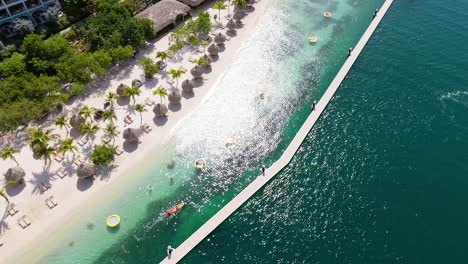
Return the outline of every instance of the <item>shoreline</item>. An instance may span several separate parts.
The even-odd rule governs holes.
[[[111,192],[126,187],[128,182],[136,178],[124,177],[129,171],[139,167],[138,172],[132,171],[132,175],[141,177],[154,160],[154,153],[149,160],[147,155],[156,152],[158,159],[165,155],[158,149],[164,149],[168,144],[172,131],[183,119],[188,117],[209,95],[216,83],[229,68],[236,58],[237,51],[255,28],[256,22],[265,14],[267,7],[267,1],[259,1],[255,6],[255,11],[247,15],[243,21],[244,27],[237,30],[237,35],[225,44],[226,50],[220,53],[219,60],[212,63],[212,72],[204,76],[204,82],[202,86],[195,89],[195,96],[190,99],[182,98],[182,109],[170,113],[167,123],[162,126],[155,126],[151,121],[152,132],[142,137],[142,143],[137,148],[131,158],[133,163],[121,163],[130,157],[128,152],[116,158],[115,164],[121,164],[112,172],[110,176],[95,180],[87,189],[77,190],[78,186],[76,176],[68,176],[63,179],[57,178],[50,180],[51,189],[41,194],[35,191],[33,184],[28,183],[34,178],[39,179],[44,174],[42,170],[42,161],[34,160],[27,146],[22,148],[16,157],[27,173],[25,179],[27,185],[16,194],[10,196],[10,200],[18,206],[20,212],[13,217],[7,217],[5,221],[10,230],[6,230],[2,237],[4,244],[0,249],[5,261],[9,260],[18,263],[28,263],[39,260],[48,254],[50,249],[58,245],[64,235],[49,237],[50,233],[55,233],[59,231],[69,232],[75,222],[80,221],[81,216],[93,213],[104,200],[109,201]],[[110,81],[106,90],[114,90],[118,83],[122,82],[127,84],[136,75],[141,77],[142,71],[133,60],[132,65],[124,67],[121,72],[131,71],[131,76],[122,77],[118,74]],[[169,32],[139,54],[154,57],[155,51],[167,48]],[[103,102],[104,92],[95,90],[95,93],[79,101],[90,106],[98,105]],[[16,219],[24,214],[28,215],[32,220],[32,224],[24,230],[17,225]],[[44,201],[50,194],[54,196],[59,205],[51,210],[45,206]],[[152,120],[152,113],[150,109],[142,115],[144,120]],[[1,160],[0,165],[6,168],[14,166],[12,162]],[[61,165],[53,161],[51,172]],[[164,79],[158,75],[158,85],[162,84]],[[142,88],[144,92],[151,92],[151,87]],[[211,15],[219,12],[209,9]],[[144,101],[143,96],[139,96],[138,101]],[[117,145],[123,142],[119,136]],[[129,104],[121,106],[126,108]],[[95,206],[90,206],[92,201]],[[157,139],[151,137],[157,135]],[[44,176],[50,177],[50,173]],[[72,107],[79,103],[75,102]]]

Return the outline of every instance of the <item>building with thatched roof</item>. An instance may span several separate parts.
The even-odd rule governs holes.
[[[25,171],[20,167],[11,167],[13,168],[9,168],[4,175],[6,180],[6,182],[8,182],[12,181],[17,183],[21,182],[25,175]]]
[[[135,144],[139,142],[139,130],[135,128],[126,128],[123,132],[123,137],[127,143]]]
[[[92,164],[88,163],[83,163],[79,165],[76,172],[79,179],[86,179],[92,177],[96,174],[96,166]]]
[[[121,97],[125,97],[126,96],[125,91],[125,90],[130,87],[122,83],[117,87],[116,92],[116,94]]]
[[[165,104],[158,103],[154,106],[153,111],[156,117],[163,117],[167,116],[168,108]]]
[[[183,81],[181,85],[182,89],[184,93],[193,93],[193,90],[194,86],[191,80],[187,79]]]
[[[168,95],[168,99],[171,105],[172,104],[177,104],[181,102],[182,96],[182,95],[179,90],[174,90]]]
[[[155,32],[159,32],[170,25],[175,23],[178,19],[183,17],[187,15],[190,11],[190,7],[182,3],[175,0],[161,0],[161,1],[149,7],[140,13],[135,16],[141,18],[148,18],[154,22],[153,28]]]
[[[177,0],[180,2],[190,6],[193,7],[197,6],[204,2],[206,0]]]
[[[82,116],[74,114],[71,118],[70,117],[69,123],[71,127],[76,129],[80,129],[81,125],[86,122],[85,121],[85,120]]]

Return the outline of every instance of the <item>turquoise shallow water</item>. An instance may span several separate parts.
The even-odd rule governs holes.
[[[465,262],[467,229],[462,226],[468,216],[462,213],[467,197],[463,193],[467,171],[468,92],[466,86],[467,37],[466,4],[460,0],[447,4],[431,0],[422,3],[407,1],[395,2],[363,52],[330,105],[290,165],[269,185],[184,259],[183,263],[390,263]],[[177,246],[231,199],[257,175],[259,166],[270,164],[279,157],[309,113],[311,103],[321,96],[344,61],[346,50],[356,42],[369,24],[374,9],[380,7],[383,1],[301,1],[283,0],[278,7],[272,7],[249,40],[238,52],[238,59],[227,71],[208,98],[177,129],[164,157],[149,166],[144,175],[124,190],[117,190],[111,202],[83,220],[41,263],[154,263],[164,258],[167,244]],[[122,227],[111,233],[103,225],[103,219],[114,211],[122,216]],[[183,200],[188,204],[175,218],[162,217],[163,211]],[[209,167],[201,173],[193,169],[192,162],[198,157],[206,157]],[[225,147],[225,140],[234,135],[239,143],[233,147]],[[315,45],[308,45],[306,38],[316,34],[320,41]],[[323,11],[333,12],[333,19],[323,19]],[[257,96],[263,92],[268,99],[261,101]],[[146,190],[149,184],[155,187],[151,193]],[[176,166],[167,166],[171,159]]]

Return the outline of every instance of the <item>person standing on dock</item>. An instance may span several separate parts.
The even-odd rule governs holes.
[[[265,167],[262,167],[261,170],[262,176],[265,176]]]
[[[352,48],[349,48],[347,55],[347,57],[350,57],[352,53]]]
[[[316,106],[316,101],[314,101],[312,105],[312,107],[311,111],[314,111]]]
[[[377,16],[379,10],[377,8],[374,12],[373,19]]]
[[[172,253],[174,249],[175,248],[173,248],[169,245],[167,248],[167,253],[169,260],[170,258]]]

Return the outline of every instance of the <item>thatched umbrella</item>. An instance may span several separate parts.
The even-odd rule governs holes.
[[[124,91],[125,91],[126,88],[128,88],[128,86],[122,83],[117,87],[116,92],[116,94],[120,96],[120,97],[124,97],[126,96]]]
[[[84,122],[85,124],[85,119],[81,116],[77,115],[73,115],[70,119],[69,122],[72,128],[79,129]]]
[[[174,90],[168,95],[168,99],[171,105],[172,104],[176,104],[180,103],[181,99],[182,99],[182,95],[179,90]]]
[[[241,11],[237,11],[239,12],[235,12],[233,16],[233,19],[237,22],[239,23],[244,17],[243,12]]]
[[[140,87],[144,84],[138,79],[135,79],[133,80],[132,81],[132,86],[136,87]]]
[[[154,106],[153,111],[156,117],[163,117],[167,115],[168,109],[166,105],[161,103],[158,103]]]
[[[218,56],[219,50],[219,49],[213,42],[207,49],[209,55],[212,56]]]
[[[228,31],[236,31],[237,26],[235,22],[231,19],[226,23],[226,28],[228,28]]]
[[[96,166],[92,164],[88,163],[83,163],[79,165],[77,169],[77,175],[79,179],[86,179],[92,177],[96,174]]]
[[[191,72],[191,73],[195,80],[196,79],[201,79],[202,77],[203,71],[201,67],[197,65],[198,66],[193,67],[190,72]]]
[[[135,128],[126,128],[123,132],[123,138],[124,138],[126,142],[131,143],[131,144],[138,143],[139,139],[139,130]]]
[[[223,45],[226,39],[226,38],[220,31],[219,33],[215,35],[214,40],[218,45]]]
[[[12,181],[17,183],[21,182],[25,175],[25,171],[20,167],[11,167],[13,168],[9,168],[4,175],[5,176],[6,182]]]
[[[194,86],[192,82],[189,80],[187,79],[183,81],[181,85],[183,92],[188,93],[192,93],[193,91]]]

